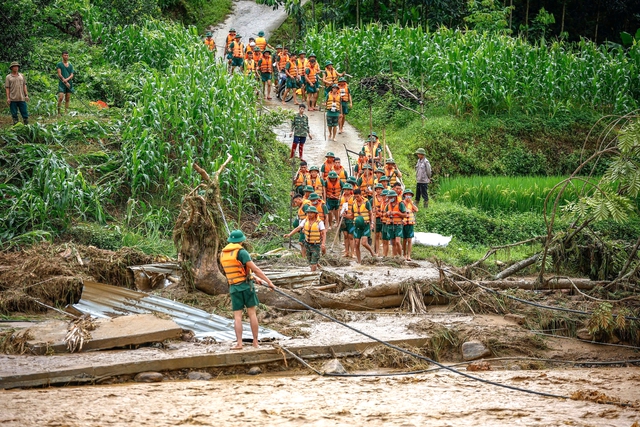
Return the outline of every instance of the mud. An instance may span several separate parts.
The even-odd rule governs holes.
[[[39,425],[44,426],[80,426],[127,425],[150,426],[205,425],[302,425],[325,426],[348,425],[390,426],[451,426],[474,425],[509,426],[518,425],[535,426],[568,425],[591,426],[630,426],[640,418],[638,409],[571,400],[541,397],[478,383],[451,373],[439,372],[408,377],[374,378],[326,378],[308,375],[291,377],[272,376],[250,377],[243,376],[211,381],[185,381],[143,384],[22,390],[0,392],[0,424],[7,426]],[[578,391],[603,390],[607,396],[627,401],[639,399],[640,369],[634,368],[593,370],[588,369],[547,372],[532,371],[528,372],[495,371],[475,372],[478,377],[515,386],[570,396]]]

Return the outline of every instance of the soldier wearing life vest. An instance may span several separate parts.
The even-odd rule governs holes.
[[[258,66],[260,73],[262,84],[262,90],[264,99],[271,100],[271,82],[273,67],[273,62],[271,56],[271,52],[267,50],[263,52],[263,57],[258,62]]]
[[[358,186],[362,192],[362,194],[368,198],[373,195],[373,188],[375,184],[371,166],[368,164],[363,164],[363,172],[357,182]]]
[[[382,194],[384,188],[382,184],[378,183],[374,186],[375,193],[371,200],[372,204],[372,212],[375,219],[375,230],[374,228],[375,235],[373,240],[374,244],[374,254],[378,255],[380,252],[380,247],[382,239],[382,210],[384,206],[386,199]]]
[[[256,63],[261,60],[263,56],[261,50],[258,48],[260,47],[255,46],[253,49],[253,58]]]
[[[300,161],[300,165],[298,170],[294,176],[293,183],[293,188],[295,189],[295,193],[302,195],[308,178],[309,178],[309,172],[307,166],[307,161]]]
[[[206,38],[204,39],[204,43],[208,50],[213,53],[214,57],[215,55],[216,51],[216,45],[211,32],[207,32],[206,34]]]
[[[282,102],[284,105],[290,90],[293,94],[294,105],[298,105],[297,95],[296,91],[299,86],[298,74],[298,70],[296,64],[297,59],[297,55],[292,51],[289,55],[289,60],[284,66],[284,72],[286,76],[286,86],[285,91],[282,97]]]
[[[341,134],[343,132],[344,124],[346,119],[346,115],[348,115],[350,110],[353,106],[352,99],[349,87],[345,77],[338,77],[338,83],[339,91],[341,99],[341,114],[339,118],[339,125],[338,134]]]
[[[338,85],[334,84],[331,89],[331,92],[327,95],[326,100],[326,118],[329,136],[329,140],[336,141],[336,136],[338,127],[338,123],[340,115],[342,110],[340,96],[338,89]]]
[[[298,227],[301,221],[306,218],[306,211],[311,204],[311,202],[309,199],[299,195],[300,194],[295,194],[292,199],[292,205],[296,210],[296,217],[293,222],[293,228]],[[301,248],[301,253],[304,258],[306,255],[306,249],[304,243],[304,234],[300,231],[298,240]],[[310,191],[307,196],[311,194]]]
[[[375,185],[380,183],[380,179],[383,175],[384,177],[384,170],[381,168],[376,168],[374,172],[374,185]]]
[[[384,189],[390,189],[389,186],[389,179],[388,177],[383,175],[383,176],[379,178],[379,183],[382,184]]]
[[[298,54],[298,58],[296,62],[297,71],[298,77],[297,76],[298,82],[298,87],[300,91],[302,102],[306,99],[306,85],[305,72],[307,65],[308,60],[305,57],[305,52],[301,50]]]
[[[328,175],[326,180],[324,182],[326,201],[328,212],[328,220],[326,224],[329,230],[335,223],[336,225],[339,221],[339,216],[340,198],[343,185],[338,175],[335,170],[331,170]]]
[[[354,172],[358,178],[363,172],[363,168],[364,164],[368,164],[368,160],[365,154],[364,150],[363,150],[358,153],[358,158],[356,164],[354,168]]]
[[[352,257],[353,247],[355,227],[354,225],[352,208],[354,199],[353,192],[353,185],[347,181],[343,188],[343,194],[340,200],[340,208],[341,224],[340,231],[343,232],[345,250],[343,256],[350,258]]]
[[[236,31],[234,28],[230,28],[229,33],[226,37],[225,44],[225,54],[228,60],[229,65],[231,64],[232,56],[233,58],[231,47],[230,49],[231,42],[232,44],[234,40],[236,35]]]
[[[259,47],[261,51],[263,51],[268,47],[272,49],[273,49],[273,45],[272,47],[266,40],[264,31],[259,31],[257,37],[255,41],[257,46]]]
[[[325,156],[325,161],[321,167],[320,170],[322,174],[322,179],[326,180],[330,171],[333,170],[334,163],[335,159],[335,156],[333,152],[327,152]]]
[[[305,67],[305,74],[304,74],[306,85],[305,83],[305,88],[307,95],[307,102],[309,106],[309,111],[314,111],[318,110],[317,105],[318,92],[319,82],[319,76],[320,70],[319,66],[316,61],[316,55],[312,53],[309,55],[309,59]]]
[[[323,82],[325,90],[325,98],[331,90],[334,84],[338,84],[338,78],[343,76],[344,72],[339,74],[334,67],[332,61],[325,61],[325,68],[323,72],[322,82]]]
[[[228,46],[232,54],[230,72],[232,75],[236,67],[239,68],[239,72],[243,73],[244,63],[244,45],[240,42],[242,35],[236,34],[233,42]]]
[[[413,191],[407,188],[403,193],[403,202],[406,208],[408,216],[404,220],[402,242],[404,259],[411,262],[412,242],[414,235],[414,227],[416,223],[416,213],[418,212],[418,208],[417,204],[414,204],[412,199],[413,195]]]
[[[321,253],[325,251],[326,233],[325,225],[318,217],[318,212],[315,206],[309,206],[306,212],[306,218],[293,230],[289,233],[284,235],[285,239],[289,237],[295,232],[302,231],[305,237],[306,256],[311,268],[311,271],[316,271],[317,266]]]
[[[317,166],[313,166],[309,169],[310,175],[306,182],[306,185],[313,187],[315,192],[318,196],[323,197],[324,185],[322,178],[319,175],[319,169]]]
[[[371,235],[371,230],[372,224],[371,220],[372,216],[372,208],[370,202],[364,198],[361,189],[355,189],[353,193],[355,198],[352,205],[352,209],[354,220],[354,243],[356,258],[358,263],[361,263],[361,253],[360,246],[361,244],[370,252],[371,256],[375,256],[371,247],[368,242],[368,239]]]
[[[382,254],[385,258],[388,256],[390,239],[389,230],[391,223],[390,217],[387,215],[386,208],[389,202],[389,192],[396,194],[391,190],[385,188],[382,192],[383,201],[380,207],[380,213],[382,225],[381,229],[382,247]]]
[[[406,208],[403,202],[398,200],[398,196],[396,192],[392,190],[388,190],[387,194],[388,196],[388,202],[385,208],[385,214],[389,220],[388,231],[389,242],[392,244],[393,256],[402,256],[402,249],[401,240],[403,233],[404,220],[408,215],[406,212]]]
[[[318,212],[318,219],[324,222],[328,230],[329,228],[326,223],[326,219],[328,215],[328,210],[325,202],[323,198],[321,198],[317,193],[312,193],[309,197],[309,201],[311,202],[311,206],[314,206]]]
[[[255,60],[253,58],[253,52],[249,52],[246,54],[246,58],[244,62],[244,70],[245,76],[256,79],[258,78],[258,73],[257,64]]]
[[[341,164],[341,159],[335,156],[334,161],[334,165],[333,169],[336,173],[342,184],[345,184],[348,176],[346,171],[342,165]]]
[[[377,136],[376,132],[372,132],[363,147],[363,150],[368,159],[377,167],[381,165],[382,152],[382,148],[379,140]]]
[[[256,307],[259,303],[255,288],[253,273],[272,290],[276,288],[271,281],[252,260],[248,252],[241,243],[247,239],[241,230],[233,230],[228,239],[228,245],[223,248],[220,257],[220,263],[229,284],[229,289],[234,317],[234,327],[237,343],[231,350],[239,350],[243,349],[242,333],[243,329],[242,324],[243,309],[246,307],[250,323],[253,339],[253,347],[259,347],[258,338],[258,320],[256,314]]]
[[[402,179],[402,174],[397,167],[395,162],[392,158],[388,158],[386,162],[384,170],[385,170],[385,174],[389,179],[389,183],[392,187],[400,177]]]
[[[249,53],[253,53],[256,46],[254,37],[253,39],[252,37],[249,38],[249,42],[246,46],[245,51],[245,61],[247,58]]]

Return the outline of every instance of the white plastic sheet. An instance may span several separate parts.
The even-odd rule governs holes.
[[[431,246],[447,246],[451,240],[453,236],[444,236],[436,233],[414,232],[414,238],[413,243],[418,245]]]

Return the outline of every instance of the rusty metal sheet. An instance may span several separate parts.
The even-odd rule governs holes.
[[[80,302],[71,306],[74,309],[98,318],[106,318],[133,314],[156,313],[165,314],[172,318],[178,325],[185,329],[192,330],[197,338],[212,337],[218,341],[235,341],[235,333],[233,327],[233,320],[164,298],[135,291],[124,288],[89,281],[85,281]],[[264,341],[289,338],[275,331],[260,326],[259,331],[259,340]],[[243,321],[243,340],[253,340],[249,324]]]

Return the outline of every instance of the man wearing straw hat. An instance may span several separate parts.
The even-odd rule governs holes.
[[[258,322],[256,314],[256,307],[259,303],[255,288],[253,273],[258,277],[258,281],[267,284],[271,290],[275,289],[272,282],[252,260],[248,252],[241,243],[247,239],[241,230],[235,230],[230,233],[227,246],[222,250],[220,261],[229,284],[232,307],[234,314],[234,328],[237,341],[232,350],[239,350],[243,349],[242,336],[242,321],[243,309],[246,307],[253,338],[253,347],[258,347]]]
[[[25,125],[28,125],[28,114],[27,103],[29,99],[27,88],[26,79],[19,71],[20,65],[18,62],[12,62],[10,66],[11,73],[6,76],[5,85],[7,101],[8,106],[9,106],[14,125],[18,123],[18,111],[19,111]]]

